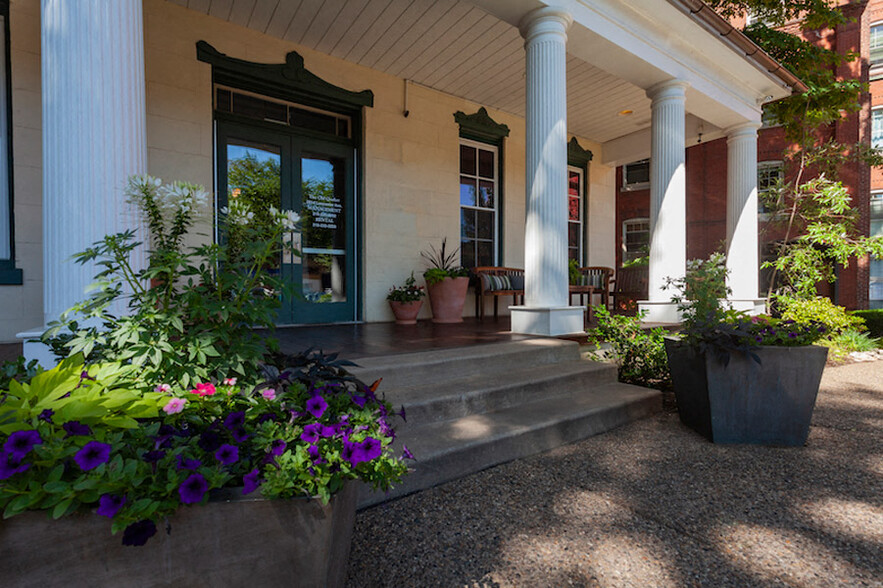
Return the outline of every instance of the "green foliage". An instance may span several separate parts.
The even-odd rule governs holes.
[[[569,284],[574,285],[579,285],[582,280],[582,276],[579,270],[579,266],[578,262],[574,259],[570,259],[568,268],[569,278]]]
[[[274,225],[253,225],[253,213],[244,200],[235,200],[220,221],[222,229],[242,236],[240,249],[214,243],[191,248],[184,247],[184,238],[205,195],[198,186],[178,183],[163,186],[159,180],[146,177],[131,178],[127,193],[147,220],[151,238],[148,267],[137,271],[131,264],[131,255],[138,246],[132,231],[108,236],[74,258],[79,263],[96,262],[100,268],[91,297],[70,309],[44,333],[43,339],[59,357],[82,352],[89,362],[122,362],[138,366],[138,386],[147,391],[160,383],[174,381],[185,387],[215,375],[253,378],[253,368],[276,343],[255,330],[255,326],[272,329],[284,286],[274,269],[283,232],[291,230],[296,220],[291,214],[269,208]],[[129,313],[118,317],[119,308],[128,307]]]
[[[346,373],[334,356],[308,353],[288,358],[292,366],[282,370],[266,366],[270,379],[249,393],[230,380],[218,387],[202,382],[195,391],[187,392],[187,387],[167,386],[162,393],[135,394],[132,366],[92,366],[84,373],[81,359],[70,358],[56,368],[35,377],[29,388],[20,386],[3,400],[3,409],[15,403],[14,422],[0,430],[0,443],[4,448],[0,470],[0,505],[6,518],[27,510],[43,510],[55,518],[78,511],[95,511],[110,518],[113,533],[150,521],[157,525],[184,505],[204,503],[212,489],[241,487],[242,494],[259,489],[265,498],[317,496],[325,502],[348,480],[359,480],[385,491],[408,471],[404,461],[393,453],[392,408],[369,387]],[[11,453],[17,443],[8,433],[32,436],[16,456]],[[103,447],[104,454],[88,457],[89,446]],[[115,422],[119,416],[139,418],[137,422]],[[118,508],[106,508],[114,500]],[[55,406],[54,414],[43,412]],[[196,489],[187,484],[196,481]]]
[[[649,266],[649,255],[645,255],[631,260],[623,261],[621,267],[626,268],[630,267],[643,266]]]
[[[780,296],[775,298],[775,304],[783,319],[788,319],[798,322],[816,321],[826,326],[828,333],[832,336],[845,331],[851,330],[862,331],[866,322],[860,317],[847,312],[845,308],[836,305],[827,297],[816,297],[803,299],[785,296]]]
[[[14,360],[4,362],[0,367],[0,390],[8,389],[11,381],[15,380],[21,383],[26,382],[43,370],[39,365],[36,359],[26,362],[24,356],[20,356]]]
[[[429,251],[422,251],[421,255],[430,267],[424,272],[423,276],[429,286],[439,282],[448,277],[454,278],[468,276],[470,272],[465,268],[455,265],[459,249],[455,249],[448,254],[446,247],[446,238],[444,238],[440,249],[436,249],[431,243]]]
[[[670,299],[678,306],[678,310],[682,313],[684,338],[689,344],[699,347],[711,334],[710,329],[716,329],[720,324],[725,323],[726,314],[725,309],[721,307],[720,301],[727,298],[731,292],[726,283],[727,270],[725,256],[720,253],[714,253],[706,260],[695,259],[687,261],[687,270],[684,277],[678,279],[666,278],[664,289],[673,289],[677,292]]]
[[[131,385],[137,370],[135,366],[124,366],[117,363],[84,365],[82,354],[74,354],[52,369],[38,373],[27,382],[11,381],[0,403],[0,433],[8,434],[27,427],[37,422],[41,414],[48,410],[53,414],[53,418],[61,422],[74,420],[89,425],[100,425],[112,428],[133,428],[137,426],[136,419],[157,417],[161,395],[154,392],[140,392]]]
[[[856,317],[863,319],[868,332],[871,337],[879,338],[883,337],[883,309],[876,309],[874,310],[865,310],[853,311],[852,314]]]
[[[838,6],[828,0],[790,0],[786,1],[778,0],[709,0],[707,4],[727,19],[743,16],[750,11],[771,26],[779,26],[796,19],[804,19],[802,25],[808,29],[813,29],[845,23],[846,18]]]
[[[836,362],[840,362],[846,360],[849,354],[853,352],[862,352],[873,351],[880,347],[880,340],[871,336],[866,332],[860,332],[854,329],[849,329],[822,340],[819,343],[829,348],[829,360]]]
[[[590,333],[590,341],[597,345],[606,342],[612,346],[618,370],[619,381],[631,384],[664,390],[671,389],[671,379],[663,339],[665,331],[659,327],[648,330],[641,328],[641,322],[646,312],[637,316],[613,315],[603,306],[598,306],[592,309],[599,325]]]
[[[387,296],[387,300],[401,302],[408,302],[420,300],[424,296],[423,286],[417,286],[413,273],[407,278],[403,286],[399,287],[393,286]]]

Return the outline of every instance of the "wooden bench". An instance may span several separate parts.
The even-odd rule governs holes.
[[[629,311],[637,311],[637,300],[647,300],[649,291],[648,282],[648,268],[645,264],[644,266],[633,266],[625,268],[619,268],[616,272],[613,291],[614,310]]]
[[[493,297],[494,305],[494,317],[498,317],[498,297],[512,295],[514,305],[518,305],[518,296],[520,296],[522,305],[524,298],[524,270],[516,268],[488,266],[482,266],[473,268],[475,295],[476,314],[480,319],[484,319],[484,304],[486,295]]]
[[[613,268],[598,266],[588,266],[579,268],[580,278],[580,283],[576,284],[570,284],[569,291],[571,302],[574,294],[578,294],[580,305],[584,305],[583,296],[587,296],[587,320],[591,320],[592,316],[592,308],[593,298],[596,293],[601,296],[601,304],[608,309],[609,302],[610,286],[613,280],[613,276],[614,272]]]

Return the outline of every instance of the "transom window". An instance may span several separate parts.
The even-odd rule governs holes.
[[[574,260],[582,266],[584,257],[583,252],[584,203],[584,170],[570,166],[568,170],[568,258]]]
[[[637,218],[627,220],[623,222],[623,261],[628,262],[645,256],[649,254],[650,232],[650,223],[648,218]]]
[[[460,138],[460,158],[461,266],[469,268],[479,266],[497,266],[498,219],[499,194],[498,161],[499,152],[496,146]]]

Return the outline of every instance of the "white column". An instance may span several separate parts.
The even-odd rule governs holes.
[[[43,163],[43,239],[44,321],[49,322],[84,296],[84,290],[93,280],[96,270],[95,264],[78,265],[69,258],[106,235],[137,227],[135,217],[123,194],[128,176],[146,172],[146,116],[142,0],[41,0],[42,133]]]
[[[553,7],[544,7],[528,13],[521,22],[521,32],[525,40],[526,62],[526,192],[527,196],[525,242],[525,306],[512,307],[512,328],[514,332],[547,335],[555,335],[583,331],[583,307],[569,307],[567,239],[567,211],[566,32],[572,21],[571,15],[564,10]]]
[[[728,160],[727,175],[727,266],[729,270],[728,284],[732,291],[731,299],[734,307],[743,310],[763,309],[763,301],[758,299],[758,274],[759,268],[758,245],[757,160],[757,135],[761,122],[753,121],[727,129]]]
[[[656,85],[647,90],[647,95],[651,100],[650,214],[649,300],[639,302],[639,308],[648,312],[646,320],[654,322],[677,322],[679,318],[675,307],[670,301],[672,290],[662,290],[666,277],[677,278],[684,276],[686,269],[686,193],[685,170],[685,91],[688,83],[678,80],[670,80]]]

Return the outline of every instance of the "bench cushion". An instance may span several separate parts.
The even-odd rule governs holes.
[[[510,290],[512,289],[510,281],[510,277],[505,275],[501,276],[496,276],[485,274],[481,274],[482,288],[485,291],[493,291]]]

